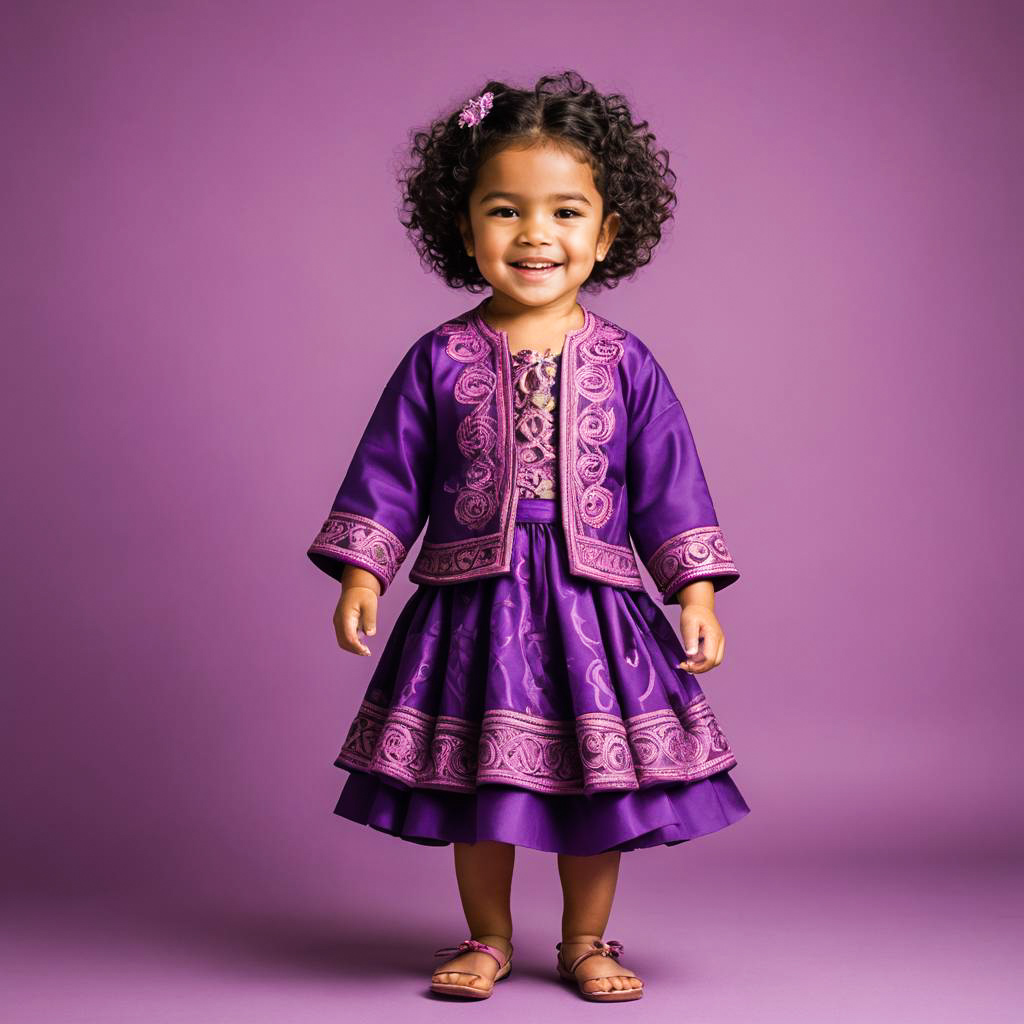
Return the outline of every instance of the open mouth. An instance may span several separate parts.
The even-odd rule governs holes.
[[[543,277],[549,275],[562,265],[553,261],[543,260],[520,260],[509,264],[521,274],[527,277]]]

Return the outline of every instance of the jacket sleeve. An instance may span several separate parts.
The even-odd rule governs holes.
[[[725,544],[685,412],[662,368],[648,353],[647,368],[633,396],[627,455],[629,530],[637,550],[666,604],[675,603],[679,589],[697,580],[709,579],[716,592],[739,579],[739,572]]]
[[[434,463],[435,421],[433,398],[431,354],[425,335],[409,349],[388,381],[359,442],[329,514],[306,554],[316,567],[340,581],[346,563],[371,571],[380,582],[382,595],[387,590],[427,520]]]

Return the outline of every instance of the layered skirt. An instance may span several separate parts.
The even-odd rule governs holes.
[[[729,773],[737,761],[694,675],[675,667],[685,656],[675,629],[649,595],[570,575],[558,501],[522,498],[517,506],[511,574],[440,586],[421,585],[400,612],[335,764],[349,773],[333,813],[411,842],[429,845],[495,840],[538,850],[583,855],[680,843],[725,828],[750,812]]]

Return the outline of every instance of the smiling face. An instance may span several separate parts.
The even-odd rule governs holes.
[[[567,303],[575,305],[577,291],[590,274],[595,262],[604,259],[619,227],[618,213],[606,215],[589,165],[562,148],[543,142],[528,147],[505,148],[482,164],[468,202],[468,218],[460,215],[459,224],[467,252],[474,257],[481,273],[503,305],[512,310],[522,307],[557,310]],[[546,269],[521,268],[515,265],[524,261],[548,264]]]

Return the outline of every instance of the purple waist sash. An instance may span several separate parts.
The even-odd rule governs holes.
[[[517,504],[516,517],[516,522],[554,523],[560,521],[559,504],[555,499],[532,499],[520,498]]]

